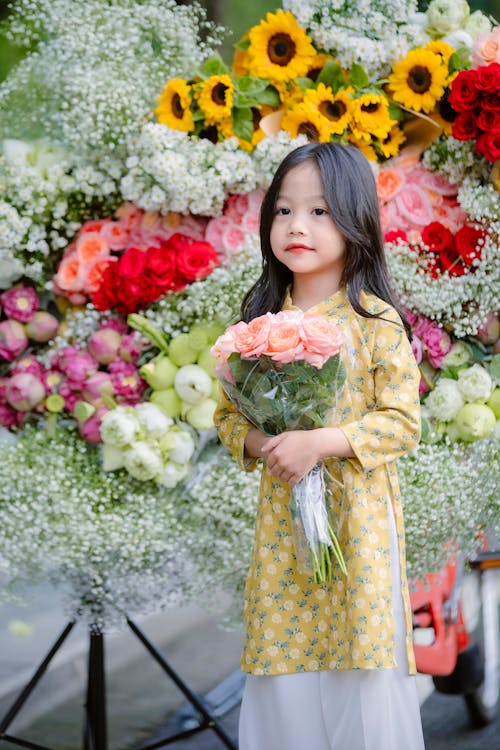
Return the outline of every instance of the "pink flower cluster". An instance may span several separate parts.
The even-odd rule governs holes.
[[[81,435],[90,442],[100,442],[99,424],[103,416],[108,410],[107,402],[129,405],[137,404],[146,386],[138,371],[137,360],[144,347],[144,341],[134,332],[130,332],[125,323],[118,319],[107,319],[90,338],[85,349],[70,345],[52,356],[48,367],[44,366],[34,355],[26,355],[12,364],[7,377],[0,379],[0,424],[9,428],[18,426],[31,413],[43,413],[47,411],[65,412],[78,419]]]
[[[0,322],[0,360],[11,362],[25,351],[29,345],[30,340],[39,343],[45,343],[55,336],[59,326],[59,322],[56,317],[46,311],[38,310],[39,304],[39,299],[36,293],[31,287],[21,286],[16,286],[0,295],[0,306],[5,319]]]
[[[231,257],[240,247],[248,233],[255,233],[259,232],[260,209],[265,191],[257,189],[247,194],[229,196],[225,203],[222,216],[211,218],[207,225],[205,235],[205,240],[213,245],[221,257]]]
[[[241,321],[227,329],[223,335],[219,337],[211,351],[218,362],[219,367],[223,368],[231,354],[238,353],[244,360],[261,356],[267,356],[275,362],[283,364],[303,360],[319,368],[331,357],[339,352],[342,341],[341,331],[328,317],[308,314],[296,310],[279,312],[275,314],[269,313],[258,317],[247,323]]]
[[[406,316],[412,327],[413,336],[411,344],[416,361],[420,365],[422,370],[426,370],[422,363],[429,363],[431,368],[430,373],[435,369],[440,368],[444,358],[451,349],[453,343],[452,339],[442,326],[420,314],[414,313],[410,311],[406,311]],[[429,388],[424,378],[422,378],[420,384],[420,394],[427,392]]]

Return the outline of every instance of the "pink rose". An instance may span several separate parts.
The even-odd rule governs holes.
[[[300,334],[300,322],[302,321],[303,315],[299,317],[293,314],[277,313],[274,317],[269,333],[268,342],[268,348],[264,353],[269,355],[275,362],[288,363],[300,359],[304,348]]]
[[[406,184],[399,192],[395,199],[397,210],[413,224],[424,226],[430,223],[433,217],[433,207],[431,202],[425,191],[416,184]]]
[[[321,355],[323,360],[320,366],[328,359],[339,352],[342,341],[342,335],[340,329],[329,319],[324,316],[304,315],[301,325],[301,337],[305,347],[304,358],[307,360],[306,354],[315,353]]]
[[[101,230],[100,234],[110,249],[118,251],[126,249],[129,233],[121,222],[109,220],[105,222]]]
[[[232,222],[239,223],[243,214],[245,213],[248,208],[248,199],[245,194],[237,195],[239,194],[229,195],[224,204],[223,215],[229,218]]]
[[[17,286],[3,293],[0,298],[4,311],[7,317],[14,319],[22,323],[28,322],[33,316],[39,305],[38,297],[35,291],[30,287]]]
[[[0,358],[10,362],[12,361],[26,349],[29,343],[22,324],[16,320],[11,319],[0,322]]]
[[[225,364],[228,360],[229,356],[237,351],[235,344],[236,338],[240,331],[246,329],[247,325],[244,321],[240,321],[226,330],[216,341],[210,351],[212,356],[221,364]]]
[[[235,253],[243,242],[245,238],[245,232],[237,224],[233,224],[223,229],[221,236],[222,247],[226,254],[231,255]]]
[[[125,203],[116,210],[116,215],[126,232],[130,232],[137,229],[141,223],[144,211],[132,203]]]
[[[42,402],[46,394],[43,383],[36,377],[29,373],[18,373],[10,378],[6,387],[6,399],[9,405],[16,410],[25,412],[30,411]]]
[[[493,62],[500,62],[500,27],[496,26],[488,35],[481,34],[477,36],[473,44],[472,51],[472,64],[474,68],[489,64]]]
[[[225,229],[230,227],[234,224],[230,219],[224,216],[219,216],[210,220],[207,225],[205,235],[205,241],[210,243],[217,251],[222,252],[223,248],[222,235]]]
[[[444,196],[456,196],[458,189],[458,185],[450,183],[448,179],[436,172],[430,172],[425,170],[421,177],[420,184],[427,189]]]
[[[259,231],[260,221],[260,216],[259,212],[255,211],[255,212],[248,211],[242,218],[240,226],[242,230],[246,233],[256,233]]]
[[[262,203],[265,193],[264,189],[258,188],[245,195],[248,201],[248,211],[251,212],[260,213]]]
[[[236,334],[234,342],[235,349],[240,353],[243,358],[247,358],[256,357],[268,350],[268,340],[271,327],[270,318],[266,315],[255,318],[251,321]]]

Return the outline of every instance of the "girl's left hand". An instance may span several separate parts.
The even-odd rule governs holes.
[[[272,475],[291,486],[297,484],[318,461],[320,457],[320,452],[316,439],[315,430],[302,431],[298,430],[281,433],[271,438],[262,445],[261,450],[265,461]]]

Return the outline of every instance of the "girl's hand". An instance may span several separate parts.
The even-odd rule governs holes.
[[[297,430],[282,433],[269,439],[261,445],[261,451],[264,459],[272,475],[293,487],[317,463],[320,457],[320,449],[318,445],[318,430]]]

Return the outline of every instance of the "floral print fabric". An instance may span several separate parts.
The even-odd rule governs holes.
[[[341,290],[309,311],[332,317],[343,333],[342,357],[347,371],[346,382],[332,410],[330,424],[341,428],[348,438],[355,454],[352,459],[330,459],[326,460],[329,510],[348,569],[347,579],[339,571],[330,583],[317,584],[296,569],[288,511],[290,486],[274,478],[263,466],[256,522],[254,550],[245,590],[245,614],[246,636],[241,663],[242,670],[257,675],[286,674],[327,669],[380,669],[396,667],[391,582],[388,501],[392,503],[398,537],[402,592],[405,611],[407,652],[410,674],[415,672],[412,639],[411,615],[405,570],[404,527],[395,459],[416,447],[420,436],[419,372],[407,337],[398,315],[391,307],[372,295],[362,294],[361,303],[369,312],[382,314],[383,318],[365,318],[357,314],[350,305],[345,290]],[[259,462],[244,456],[244,440],[251,425],[223,394],[215,416],[221,440],[244,469],[253,471]],[[283,309],[294,309],[289,294]]]

